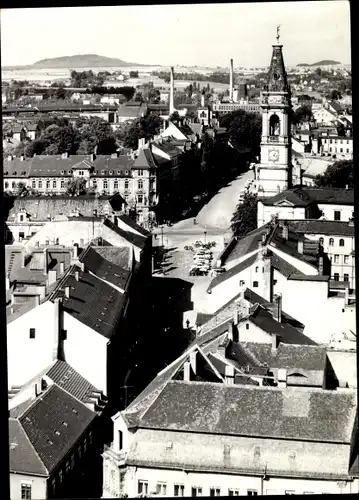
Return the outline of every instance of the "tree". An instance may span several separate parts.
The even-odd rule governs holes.
[[[62,127],[54,124],[46,128],[42,133],[39,139],[45,145],[45,149],[44,154],[54,155],[57,154],[61,154],[66,152],[70,154],[76,154],[79,145],[80,139],[78,132],[74,130],[72,126],[68,126]]]
[[[334,89],[328,94],[328,98],[331,100],[340,100],[342,97],[341,93],[338,90]]]
[[[161,127],[162,122],[161,118],[157,115],[150,115],[136,119],[128,128],[125,133],[124,144],[124,148],[137,149],[138,145],[138,141],[140,138],[144,138],[147,140],[159,134]]]
[[[244,194],[243,202],[239,202],[231,220],[231,228],[235,237],[242,237],[246,235],[250,232],[257,228],[257,195],[253,194],[246,190]]]
[[[27,196],[29,194],[29,190],[24,182],[19,182],[17,186],[17,195],[20,196]]]
[[[75,179],[71,179],[67,182],[66,187],[66,191],[68,194],[77,195],[85,194],[86,192],[86,179],[81,178],[77,178]]]
[[[45,143],[40,140],[35,140],[26,145],[24,152],[26,157],[32,157],[35,155],[33,154],[40,155],[44,153],[46,147]]]
[[[328,167],[324,174],[317,176],[315,180],[317,187],[323,187],[346,188],[347,185],[350,188],[354,188],[354,165],[352,160],[340,160],[329,166]]]
[[[138,78],[139,76],[139,72],[137,71],[130,71],[129,75],[131,79],[132,78]]]
[[[119,88],[119,93],[125,96],[127,100],[131,100],[136,92],[134,87],[132,86],[124,86]]]
[[[261,116],[253,113],[249,113],[243,110],[237,110],[220,118],[220,126],[226,128],[232,143],[251,148],[254,155],[258,155],[260,146],[261,136]]]
[[[291,120],[294,125],[298,125],[304,123],[309,122],[313,120],[313,115],[311,107],[307,105],[304,104],[298,108],[293,112]]]
[[[115,136],[110,124],[100,118],[92,117],[86,121],[79,127],[78,131],[80,138],[78,149],[78,154],[92,154],[95,150],[99,154],[111,154],[115,152],[117,148]],[[81,124],[79,119],[77,123]]]

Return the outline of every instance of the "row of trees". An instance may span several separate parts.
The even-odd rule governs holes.
[[[227,129],[231,142],[235,145],[246,147],[251,149],[254,156],[258,156],[260,151],[261,131],[262,131],[261,116],[255,113],[250,113],[240,109],[221,117],[219,121],[220,126]]]
[[[77,72],[76,70],[72,70],[70,74],[71,83],[70,86],[72,87],[76,87],[80,88],[87,87],[94,85],[102,86],[105,80],[104,76],[98,74],[94,74],[92,70]]]

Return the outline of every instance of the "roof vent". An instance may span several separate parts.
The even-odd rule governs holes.
[[[74,414],[78,414],[78,411],[74,408],[73,407],[72,411]]]

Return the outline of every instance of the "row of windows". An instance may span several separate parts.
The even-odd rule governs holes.
[[[334,256],[330,255],[329,258],[334,264],[340,264],[340,258],[341,256],[337,254],[334,254]],[[350,256],[348,255],[344,255],[343,258],[343,264],[349,264],[350,260]]]
[[[144,480],[138,480],[138,494],[148,494],[148,481]],[[167,483],[163,482],[157,482],[156,489],[156,494],[165,496],[167,494]],[[183,497],[184,495],[185,486],[182,484],[174,484],[174,496]],[[191,497],[203,496],[203,488],[200,486],[191,486]],[[210,496],[221,496],[221,489],[218,487],[210,487]],[[228,496],[240,496],[240,489],[228,489]],[[248,496],[258,496],[258,490],[250,489],[248,488],[247,493]]]
[[[339,245],[340,247],[344,247],[345,245],[345,241],[342,237],[340,240],[339,238]],[[330,237],[332,238],[329,238],[329,246],[334,246],[334,238]],[[320,245],[323,245],[324,243],[324,239],[322,236],[319,240]]]
[[[40,180],[39,181],[33,180],[32,183],[32,189],[37,189],[35,188],[42,189],[44,186],[47,189],[57,189],[58,185],[58,181],[56,180],[51,181],[49,180],[44,181]],[[144,184],[142,180],[137,180],[137,189],[141,190],[144,188]],[[104,179],[103,182],[103,188],[108,190],[108,180]],[[124,189],[127,190],[129,189],[129,181],[125,179],[124,184]],[[119,181],[114,179],[114,189],[119,189]],[[65,181],[61,179],[60,184],[60,189],[65,189]],[[97,180],[93,178],[92,183],[93,187],[97,187]],[[17,184],[14,180],[11,184],[11,188],[15,189]],[[5,189],[9,189],[10,183],[5,180]],[[150,188],[153,189],[154,187],[154,181],[151,181]]]
[[[340,144],[344,144],[344,141],[343,140],[335,139],[324,139],[323,143],[324,142],[326,144],[328,140],[328,143],[332,144],[334,142],[335,144],[340,143]],[[346,140],[346,144],[349,144],[350,142],[350,140]]]
[[[340,281],[340,274],[338,273],[334,273],[333,276],[333,280],[336,281]],[[346,274],[346,272],[343,276],[343,281],[348,282],[349,282],[349,274]]]
[[[329,152],[332,153],[332,152],[336,153],[338,152],[337,147],[334,148],[330,147],[329,148]],[[345,152],[343,150],[343,148],[340,148],[339,152],[341,153]],[[346,153],[350,153],[350,149],[348,147],[346,150]]]
[[[60,468],[56,476],[52,478],[51,485],[53,494],[55,492],[58,484],[60,485],[63,483],[64,473],[68,474],[70,472],[75,468],[75,462],[76,458],[81,461],[83,455],[87,452],[88,448],[92,443],[92,431],[89,431],[88,436],[84,437],[83,443],[78,444],[76,452],[72,453],[71,457],[67,460],[66,460],[64,468]],[[65,426],[69,425],[65,422],[62,423]]]

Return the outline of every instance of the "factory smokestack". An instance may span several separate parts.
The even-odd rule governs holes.
[[[170,95],[169,110],[169,114],[172,115],[173,114],[175,110],[174,105],[174,69],[172,66],[170,69]]]
[[[233,59],[230,59],[230,74],[229,91],[229,96],[230,102],[233,102]]]

